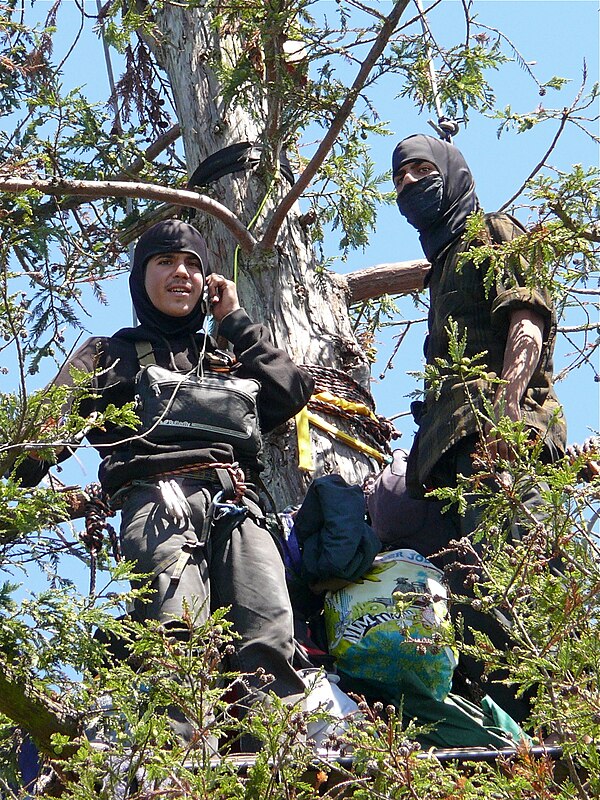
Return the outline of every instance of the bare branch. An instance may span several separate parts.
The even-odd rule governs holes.
[[[573,348],[577,355],[571,363],[561,370],[561,371],[555,378],[555,383],[564,380],[567,375],[573,370],[578,368],[585,364],[591,369],[596,383],[600,382],[600,375],[590,356],[597,352],[598,342],[591,345],[579,346],[569,335],[568,329],[563,328],[561,333]]]
[[[240,247],[247,253],[251,253],[257,242],[249,231],[229,209],[212,199],[192,191],[173,189],[154,184],[111,181],[76,181],[59,179],[45,180],[38,179],[28,180],[17,178],[0,178],[0,191],[19,194],[33,189],[49,195],[56,196],[72,195],[94,199],[110,197],[126,197],[169,202],[175,205],[195,208],[221,221],[239,243]]]
[[[179,138],[181,134],[181,129],[178,122],[158,138],[145,150],[143,155],[137,158],[120,173],[111,179],[118,181],[138,174],[148,162],[152,162],[159,155]]]
[[[585,332],[589,331],[598,332],[600,323],[596,322],[592,322],[588,323],[574,326],[559,326],[557,329],[558,332],[564,334],[568,333]]]
[[[297,181],[275,210],[260,243],[261,248],[267,250],[272,249],[279,231],[289,211],[307,187],[324,161],[350,114],[371,72],[393,33],[400,18],[410,0],[399,0],[383,23],[379,33],[369,53],[363,62],[346,98],[335,115],[329,129],[321,141],[317,150]]]
[[[382,381],[385,377],[387,372],[393,368],[393,362],[397,353],[413,324],[418,324],[423,320],[408,320],[403,322],[404,329],[396,338],[397,340],[392,353],[389,358],[387,363],[378,378]]]
[[[554,149],[571,115],[575,110],[580,99],[587,79],[587,75],[584,69],[584,73],[581,86],[575,99],[569,108],[564,108],[561,116],[561,120],[557,131],[550,145],[544,155],[512,197],[499,208],[500,213],[510,206],[519,196],[528,184],[533,178],[545,165],[547,160]]]
[[[382,264],[363,269],[343,276],[337,275],[336,280],[345,287],[349,296],[351,304],[380,297],[385,294],[407,294],[420,291],[424,288],[424,281],[431,265],[425,260],[408,261]]]
[[[596,296],[600,295],[600,289],[583,289],[569,288],[569,294],[579,295],[583,295]]]
[[[569,110],[564,109],[559,127],[550,145],[540,161],[533,169],[514,194],[500,207],[499,211],[502,212],[512,204],[519,196],[523,191],[529,182],[545,165],[548,158],[555,147],[565,127],[566,123],[569,118]]]

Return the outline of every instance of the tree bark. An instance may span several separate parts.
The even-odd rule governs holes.
[[[287,215],[274,247],[269,251],[254,250],[251,255],[238,255],[237,283],[241,302],[251,317],[267,326],[275,343],[287,351],[298,364],[316,365],[338,369],[368,390],[370,377],[369,362],[356,340],[349,320],[347,291],[334,276],[316,270],[311,240],[299,222],[300,212],[296,203]],[[160,46],[149,42],[170,80],[182,133],[188,171],[190,175],[203,160],[226,146],[243,141],[262,142],[267,128],[266,111],[258,97],[252,112],[233,102],[226,106],[216,76],[207,64],[217,51],[225,59],[239,45],[234,39],[221,37],[211,26],[206,11],[166,4],[156,17],[157,24],[164,33]],[[311,435],[316,470],[313,475],[301,473],[297,467],[297,450],[292,424],[288,424],[286,432],[268,438],[265,479],[278,508],[300,501],[311,477],[337,471],[353,484],[378,467],[373,460],[313,429]],[[237,215],[258,240],[289,187],[280,175],[271,180],[256,170],[222,177],[210,187],[209,194]],[[212,268],[230,277],[234,276],[235,241],[204,216],[196,223],[207,239]],[[343,425],[339,419],[331,418],[338,426]]]

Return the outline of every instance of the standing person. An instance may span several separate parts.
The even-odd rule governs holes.
[[[103,457],[98,474],[104,492],[122,511],[120,535],[124,557],[136,563],[138,572],[153,574],[150,600],[136,604],[133,617],[158,619],[167,625],[182,614],[185,601],[202,621],[217,607],[231,606],[230,618],[239,637],[232,668],[253,674],[260,667],[275,677],[269,688],[282,697],[304,692],[304,685],[292,667],[293,624],[283,565],[277,546],[267,530],[262,509],[249,481],[262,469],[260,432],[268,432],[293,416],[308,402],[313,382],[284,352],[274,347],[265,326],[253,323],[239,304],[235,283],[211,271],[205,241],[195,228],[175,219],[154,224],[138,241],[128,285],[140,326],[122,329],[110,337],[90,338],[64,365],[54,383],[72,386],[71,366],[92,374],[93,397],[80,404],[79,413],[85,417],[112,404],[119,407],[141,394],[142,429],[92,428],[86,436]],[[35,485],[52,465],[28,457],[16,471],[25,485]],[[201,331],[209,304],[220,335],[233,345],[233,355],[217,350],[214,340]],[[185,377],[198,376],[199,394],[185,395],[187,382],[177,382]],[[147,365],[144,380],[135,384],[142,365]],[[160,394],[160,376],[172,380]],[[60,461],[70,454],[66,450],[58,455]]]
[[[506,264],[507,283],[499,275],[487,293],[483,282],[489,262],[477,266],[471,259],[459,265],[459,257],[477,244],[508,242],[523,234],[523,228],[510,216],[498,213],[485,215],[485,231],[480,242],[465,243],[464,234],[468,216],[479,209],[473,177],[460,151],[450,143],[423,135],[413,135],[401,141],[393,151],[392,170],[399,211],[419,232],[421,244],[432,267],[427,280],[430,303],[425,351],[427,363],[449,358],[447,329],[451,318],[457,323],[459,336],[466,335],[466,358],[484,352],[489,379],[469,378],[464,386],[459,376],[449,376],[443,382],[439,396],[426,388],[424,403],[415,403],[414,414],[419,429],[409,456],[407,483],[416,494],[438,487],[455,486],[458,473],[468,477],[474,473],[473,455],[483,436],[490,457],[510,458],[508,443],[492,435],[493,421],[482,422],[485,398],[492,403],[496,418],[506,416],[515,421],[523,420],[533,435],[543,440],[543,459],[551,462],[565,453],[566,429],[552,384],[552,364],[556,325],[555,311],[545,290],[526,287],[514,264]],[[485,631],[500,648],[508,646],[508,638],[498,623],[465,605],[457,607],[467,626]],[[504,686],[490,683],[488,693],[520,722],[528,712],[528,704],[518,699]],[[470,507],[462,517],[455,508],[450,513],[455,540],[472,534],[482,520],[483,509]],[[470,594],[464,583],[465,569],[450,574],[450,589],[456,594]],[[469,680],[479,682],[482,666],[461,655],[461,662]],[[521,499],[533,511],[539,500],[539,493],[532,489]],[[507,535],[519,537],[519,525],[513,525]]]

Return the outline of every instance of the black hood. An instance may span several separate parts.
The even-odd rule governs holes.
[[[419,229],[420,239],[424,252],[429,261],[433,261],[443,249],[463,233],[467,217],[480,207],[475,191],[475,185],[471,172],[460,151],[450,143],[425,135],[416,134],[406,138],[397,145],[392,155],[392,171],[394,176],[403,165],[413,161],[428,161],[436,166],[442,178],[443,186],[443,194],[439,219],[425,228]]]
[[[145,266],[152,256],[162,253],[184,252],[196,255],[201,262],[204,281],[211,270],[208,264],[208,255],[206,243],[202,236],[193,226],[176,219],[170,219],[156,224],[150,228],[140,237],[135,248],[133,263],[129,279],[131,297],[140,324],[147,328],[167,336],[196,332],[202,327],[205,317],[203,301],[201,299],[191,313],[183,317],[175,317],[159,311],[152,303],[145,289]]]

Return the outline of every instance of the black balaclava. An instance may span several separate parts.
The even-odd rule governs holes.
[[[424,253],[431,263],[443,249],[463,233],[467,217],[479,207],[473,177],[460,151],[450,143],[425,135],[416,134],[406,138],[397,145],[392,155],[392,172],[395,176],[399,169],[411,161],[429,161],[437,167],[440,176],[431,175],[407,186],[397,198],[399,210],[419,232]]]
[[[145,289],[145,268],[149,259],[156,254],[182,252],[195,254],[201,262],[204,282],[211,270],[208,265],[208,255],[206,243],[202,236],[193,226],[176,219],[170,219],[156,224],[147,230],[140,238],[135,247],[133,264],[129,279],[130,291],[136,314],[141,325],[167,336],[196,332],[202,327],[205,317],[204,303],[201,299],[187,316],[175,317],[161,312],[152,303]]]

